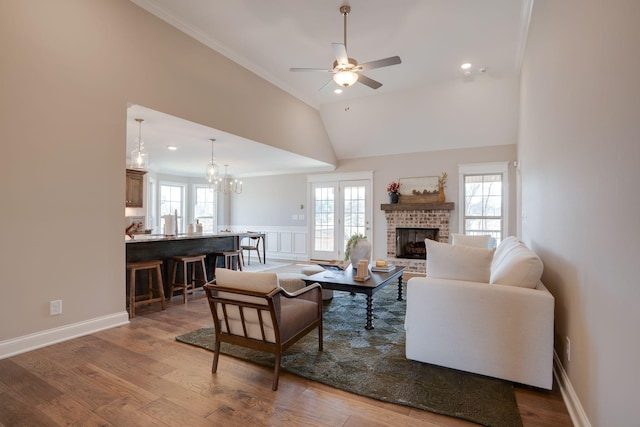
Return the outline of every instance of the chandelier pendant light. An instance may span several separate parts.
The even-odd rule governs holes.
[[[219,177],[219,169],[218,165],[214,162],[214,143],[215,139],[210,139],[211,143],[211,160],[207,166],[205,176],[210,186],[215,184]]]
[[[149,158],[148,154],[145,150],[143,141],[141,137],[141,131],[142,123],[145,120],[141,118],[135,118],[135,120],[139,125],[139,133],[137,141],[137,148],[131,152],[131,160],[130,167],[133,169],[137,169],[146,170],[148,167],[148,162]]]
[[[232,193],[237,194],[241,194],[243,189],[243,183],[237,179],[233,179],[228,177],[227,172],[228,165],[226,163],[224,166],[224,175],[216,179],[214,190],[222,193],[226,195]]]

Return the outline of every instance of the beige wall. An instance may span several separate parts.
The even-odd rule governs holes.
[[[3,1],[0,6],[0,138],[4,152],[0,158],[0,192],[3,198],[0,221],[3,226],[0,266],[1,317],[0,342],[125,311],[125,251],[122,222],[123,213],[126,103],[135,103],[313,158],[335,164],[336,160],[318,112],[150,15],[127,0],[72,0],[42,1]],[[49,317],[49,300],[63,299],[63,315]]]
[[[458,171],[458,164],[497,162],[512,162],[516,159],[517,149],[515,144],[495,146],[470,148],[352,159],[339,160],[335,174],[350,172],[373,171],[372,193],[373,197],[373,258],[386,258],[386,216],[379,206],[390,202],[386,189],[388,183],[403,177],[428,176],[440,175],[445,170],[449,176],[449,182],[446,189],[447,201],[455,203],[456,207],[451,216],[451,230],[457,233],[459,212]],[[309,216],[307,201],[307,176],[302,174],[244,178],[244,190],[241,195],[233,197],[230,222],[232,225],[295,227],[307,227]],[[516,235],[516,172],[510,164],[510,211],[511,217],[508,235]],[[291,219],[292,214],[305,214],[305,221]]]
[[[640,2],[633,0],[594,1],[570,0],[561,1],[541,0],[535,2],[522,74],[519,155],[521,161],[523,237],[541,256],[545,265],[543,281],[556,298],[556,350],[592,426],[638,426],[638,387],[640,383],[640,341],[638,337],[640,289],[640,242],[638,183],[640,179],[640,96],[638,43],[640,39]],[[571,339],[571,361],[565,354],[565,336]]]
[[[404,177],[435,176],[439,175],[443,172],[447,172],[449,179],[445,192],[447,202],[455,202],[455,209],[451,215],[451,232],[458,232],[459,211],[458,164],[467,164],[493,162],[512,162],[516,160],[516,144],[506,145],[448,150],[344,160],[340,160],[336,172],[347,172],[363,170],[374,170],[373,196],[374,244],[373,248],[374,256],[382,258],[386,256],[386,218],[384,212],[379,209],[381,204],[389,203],[389,197],[386,191],[388,183]],[[510,210],[512,217],[511,226],[508,231],[508,235],[516,235],[516,221],[515,172],[511,165],[510,170],[511,177],[510,194]]]

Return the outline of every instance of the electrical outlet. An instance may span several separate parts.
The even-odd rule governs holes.
[[[55,301],[50,301],[50,314],[51,316],[55,315],[59,315],[62,314],[62,300],[53,300]]]
[[[569,337],[567,335],[566,340],[565,347],[567,362],[570,362],[571,360],[571,345]]]

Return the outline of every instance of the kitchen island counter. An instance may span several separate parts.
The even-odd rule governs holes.
[[[213,280],[213,253],[240,249],[240,241],[243,237],[262,236],[263,254],[265,247],[264,233],[211,233],[187,235],[182,233],[175,236],[137,234],[131,239],[126,239],[126,263],[153,260],[163,260],[163,279],[166,289],[170,281],[170,275],[174,256],[206,255],[205,263],[208,275],[207,280]],[[224,261],[220,257],[217,262]],[[263,258],[264,263],[267,260]]]

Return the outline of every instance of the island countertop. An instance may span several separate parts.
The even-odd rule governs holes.
[[[239,250],[241,239],[245,237],[260,237],[262,241],[263,262],[266,262],[265,246],[265,233],[259,232],[223,232],[219,233],[208,233],[188,235],[186,233],[173,236],[166,236],[162,234],[154,234],[148,235],[144,234],[134,235],[134,239],[126,240],[126,262],[133,262],[155,260],[163,260],[166,268],[172,264],[171,260],[174,256],[197,255],[203,254],[207,255],[207,263],[212,266],[212,253],[234,250]]]
[[[256,232],[224,232],[220,233],[210,233],[194,234],[180,233],[174,236],[161,234],[135,234],[133,239],[132,239],[125,235],[125,240],[126,244],[131,244],[144,242],[165,241],[174,241],[195,239],[233,237],[237,239],[254,236],[261,236],[264,240],[264,233]]]

